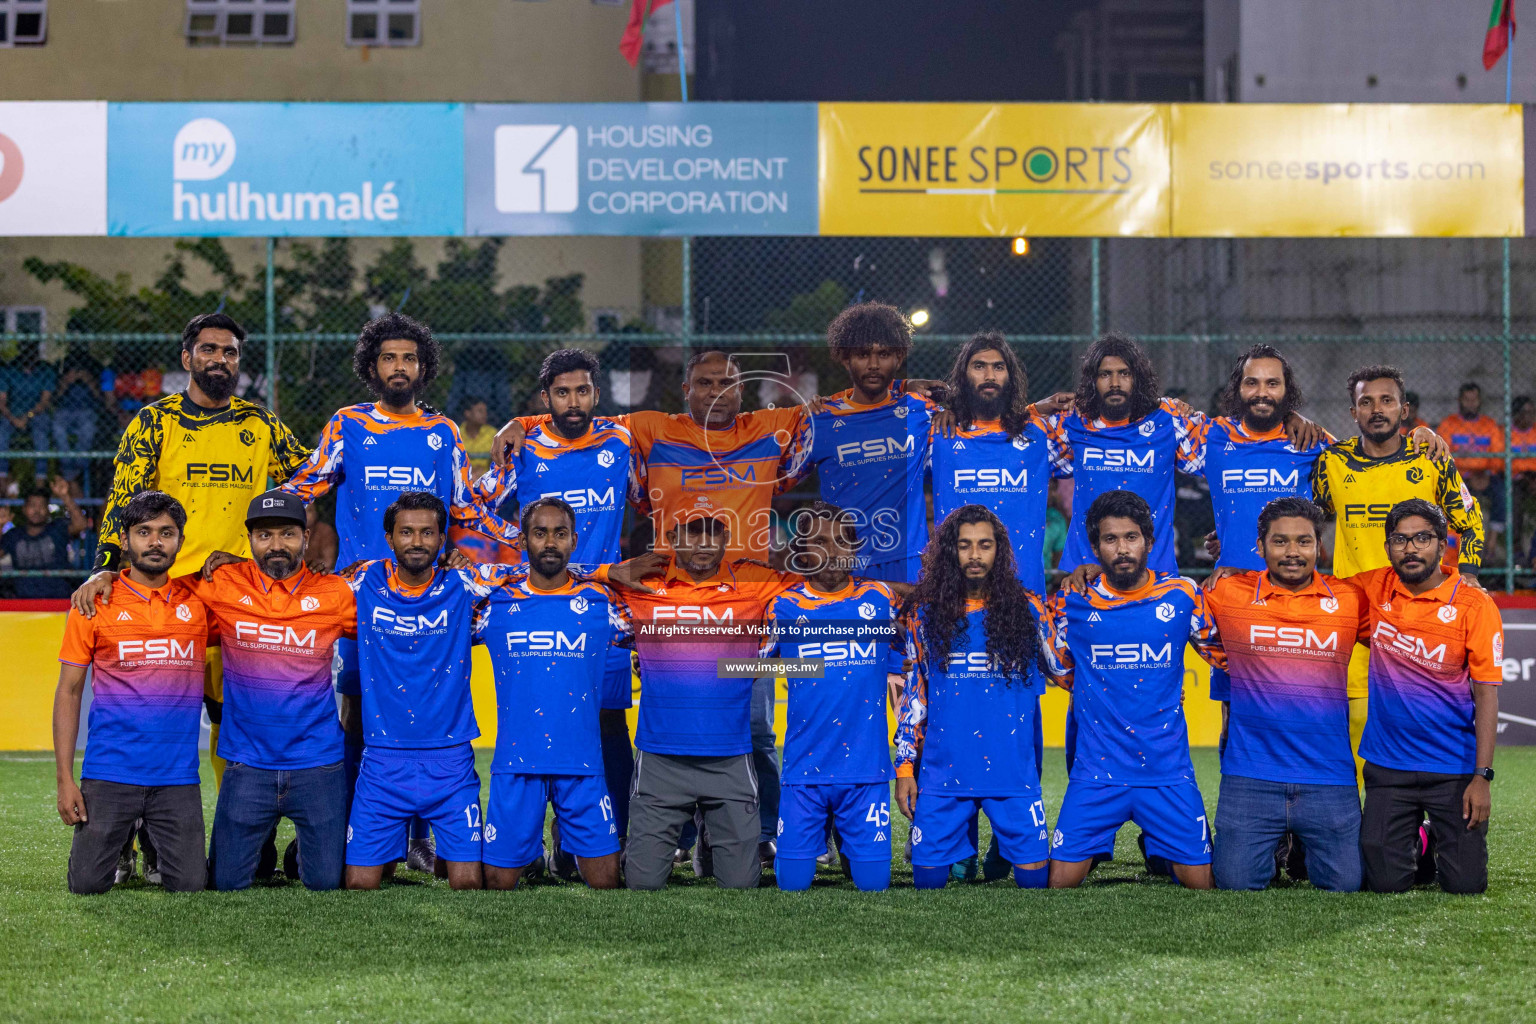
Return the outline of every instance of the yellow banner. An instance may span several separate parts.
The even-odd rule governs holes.
[[[1035,104],[824,103],[820,105],[820,230],[823,235],[1010,236],[1160,236],[1168,234],[1168,107],[1155,105]]]
[[[1177,104],[1172,107],[1173,202],[1172,235],[1193,237],[1232,236],[1486,237],[1524,235],[1523,123],[1519,105],[1416,105],[1392,104],[1266,105],[1246,104]]]

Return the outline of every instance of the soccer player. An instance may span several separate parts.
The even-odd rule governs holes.
[[[1475,587],[1483,549],[1484,533],[1481,511],[1467,493],[1457,470],[1449,460],[1433,458],[1417,441],[1400,435],[1404,390],[1402,374],[1393,366],[1373,365],[1356,370],[1347,381],[1351,412],[1360,434],[1329,446],[1317,459],[1312,474],[1314,501],[1336,520],[1332,574],[1346,580],[1362,572],[1386,567],[1391,560],[1381,541],[1381,527],[1392,506],[1410,498],[1423,498],[1436,505],[1459,536],[1459,579]],[[1358,748],[1367,713],[1367,653],[1361,649],[1352,657],[1349,682],[1352,745]],[[1364,765],[1357,757],[1357,770]]]
[[[1190,888],[1212,888],[1210,829],[1189,756],[1187,727],[1182,707],[1184,645],[1188,642],[1212,665],[1225,663],[1203,593],[1188,579],[1146,568],[1156,535],[1151,511],[1143,497],[1126,491],[1109,491],[1097,497],[1084,516],[1089,544],[1104,571],[1085,595],[1061,590],[1049,602],[1044,623],[1052,677],[1071,693],[1079,732],[1076,753],[1052,842],[1051,888],[1078,887],[1092,868],[1094,855],[1111,846],[1116,832],[1128,819],[1142,827],[1148,855],[1166,858],[1178,883]]]
[[[1498,726],[1498,687],[1502,681],[1502,626],[1499,612],[1489,594],[1440,566],[1449,536],[1443,510],[1422,497],[1398,502],[1385,514],[1385,548],[1391,564],[1359,574],[1354,580],[1367,595],[1370,618],[1369,713],[1359,751],[1365,762],[1365,806],[1361,834],[1366,888],[1376,892],[1404,892],[1415,882],[1417,830],[1425,813],[1433,836],[1437,876],[1445,892],[1478,893],[1487,890],[1487,833],[1491,804],[1492,763]]]
[[[921,889],[944,887],[952,865],[978,853],[970,826],[978,811],[986,813],[1002,854],[1021,888],[1045,888],[1047,880],[1048,836],[1034,743],[1040,696],[1044,689],[1038,599],[1019,583],[1007,530],[994,513],[980,505],[965,505],[945,519],[924,556],[923,574],[912,596],[907,623],[913,665],[900,701],[896,737],[896,803],[911,821],[914,886]],[[914,769],[921,746],[921,773]]]
[[[1316,572],[1324,514],[1305,498],[1290,496],[1271,501],[1257,516],[1258,549],[1267,568],[1224,577],[1205,596],[1228,660],[1231,679],[1230,716],[1224,749],[1213,867],[1215,886],[1225,889],[1264,889],[1274,876],[1276,846],[1288,831],[1305,842],[1309,880],[1317,887],[1335,891],[1358,891],[1361,885],[1360,806],[1349,736],[1347,677],[1351,650],[1369,628],[1364,594],[1354,585]]]
[[[337,576],[314,574],[306,565],[309,530],[302,500],[276,489],[251,500],[246,516],[251,560],[215,552],[193,584],[216,627],[224,657],[224,727],[221,740],[228,764],[217,802],[209,859],[215,889],[246,889],[253,883],[262,847],[282,816],[294,821],[299,845],[298,876],[311,891],[339,888],[344,872],[347,788],[343,764],[343,735],[330,682],[333,656],[338,639],[356,636],[356,601],[348,584]]]
[[[693,514],[672,529],[670,557],[654,552],[630,561],[645,570],[640,580],[646,591],[620,593],[633,618],[644,697],[640,704],[636,746],[639,751],[630,799],[630,834],[623,858],[627,886],[632,889],[658,890],[665,885],[684,826],[698,810],[703,816],[705,837],[712,847],[713,873],[724,888],[756,888],[764,859],[772,850],[762,850],[758,779],[752,760],[752,676],[720,678],[717,660],[740,658],[751,667],[762,640],[753,631],[775,598],[804,578],[743,560],[728,561],[730,510],[699,495]],[[594,578],[601,582],[611,578],[611,567],[603,566]]]
[[[1027,589],[1043,596],[1046,585],[1043,550],[1055,447],[1040,416],[1027,403],[1028,377],[1001,333],[987,332],[974,336],[960,349],[947,382],[957,433],[932,438],[932,460],[934,518],[940,523],[964,504],[983,504],[1008,523],[1016,570]]]
[[[357,601],[359,695],[343,695],[343,719],[361,722],[364,749],[347,827],[346,886],[350,889],[378,889],[386,866],[398,859],[409,822],[417,816],[429,822],[437,840],[436,857],[446,862],[447,879],[454,889],[482,888],[480,786],[470,742],[479,735],[470,693],[470,652],[475,604],[490,593],[494,565],[472,571],[437,567],[448,523],[447,505],[434,493],[410,490],[394,500],[382,515],[391,558],[364,562],[347,577]]]
[[[814,416],[803,440],[804,456],[795,463],[792,475],[796,480],[815,469],[822,500],[853,513],[861,544],[857,575],[908,584],[916,581],[928,535],[923,479],[931,419],[938,406],[924,395],[938,382],[896,380],[911,347],[911,325],[898,309],[882,303],[866,302],[844,308],[827,330],[830,354],[847,370],[852,386],[826,399]]]
[[[518,540],[516,526],[502,521],[475,491],[458,427],[450,418],[421,405],[418,397],[437,377],[441,351],[428,327],[401,313],[388,313],[365,324],[353,350],[353,371],[375,396],[375,400],[338,409],[323,429],[319,445],[309,460],[281,488],[309,503],[335,488],[339,565],[348,566],[362,559],[388,559],[391,547],[377,528],[383,513],[403,492],[432,492],[449,510],[451,525],[510,546]],[[360,691],[357,643],[345,637],[338,642],[337,693],[355,697]],[[432,847],[419,822],[413,827],[408,866],[433,871]],[[360,736],[348,727],[348,768],[351,775],[360,761]]]
[[[591,888],[612,889],[619,885],[619,834],[614,803],[604,779],[599,726],[599,703],[611,645],[630,639],[629,614],[605,586],[574,580],[566,569],[580,541],[574,507],[558,497],[540,497],[523,506],[520,525],[528,553],[527,575],[498,586],[476,616],[475,637],[488,647],[495,673],[499,724],[484,831],[484,856],[487,888],[512,889],[526,868],[541,856],[546,804],[554,804],[562,848],[574,857],[581,876]]]
[[[186,539],[170,575],[180,577],[199,571],[211,552],[223,550],[244,556],[250,554],[237,510],[267,489],[267,478],[285,482],[311,454],[270,410],[234,395],[240,376],[240,362],[246,330],[223,312],[192,317],[182,332],[180,361],[190,377],[185,391],[161,398],[141,408],[119,441],[112,486],[103,509],[95,562],[98,572],[77,589],[72,599],[76,608],[85,608],[111,591],[121,562],[119,512],[138,491],[156,489],[177,498],[187,515]],[[218,753],[222,694],[222,671],[218,647],[211,647],[205,681],[205,700],[211,724],[210,757],[217,786],[226,762]],[[154,876],[150,848],[145,849],[145,877]]]
[[[1198,475],[1207,456],[1205,416],[1173,400],[1160,398],[1158,375],[1142,348],[1126,335],[1111,332],[1090,346],[1082,362],[1074,408],[1046,419],[1056,450],[1056,473],[1074,478],[1073,515],[1060,567],[1065,572],[1096,559],[1087,538],[1084,513],[1098,495],[1120,488],[1138,494],[1150,507],[1158,536],[1149,554],[1148,567],[1157,574],[1176,570],[1173,518],[1175,470]],[[1291,440],[1302,450],[1312,447],[1322,431],[1292,410],[1282,421]]]
[[[641,495],[629,429],[618,419],[593,415],[600,396],[597,382],[600,366],[595,356],[581,349],[561,349],[546,356],[539,370],[540,394],[550,411],[548,420],[529,421],[526,441],[510,461],[515,473],[511,496],[525,508],[538,499],[560,498],[573,508],[575,546],[567,561],[593,566],[619,561],[626,501],[639,507]],[[632,704],[633,678],[630,648],[606,644],[607,659],[599,702],[604,772],[609,793],[619,797],[614,807],[619,838],[627,835],[628,815],[627,799],[634,762],[626,714]],[[564,861],[558,845],[554,854],[558,865]]]
[[[52,721],[60,819],[74,829],[67,878],[71,893],[103,893],[112,887],[120,853],[139,819],[158,852],[162,883],[171,891],[199,891],[206,887],[203,816],[198,761],[205,653],[210,627],[205,607],[191,587],[169,576],[183,546],[186,512],[171,495],[153,490],[136,493],[116,510],[117,536],[129,566],[112,581],[112,612],[90,618],[72,609],[67,620]],[[78,785],[73,766],[78,735],[81,698],[88,668],[93,692],[87,747]]]
[[[885,728],[890,674],[901,672],[906,650],[897,627],[897,600],[888,585],[851,576],[859,546],[853,515],[819,500],[791,515],[791,567],[807,577],[774,601],[769,612],[774,634],[764,655],[819,660],[824,674],[816,678],[789,674],[782,793],[779,812],[775,877],[780,890],[808,890],[825,847],[828,814],[836,819],[840,852],[857,887],[865,892],[889,888],[891,867],[889,828],[891,762]]]

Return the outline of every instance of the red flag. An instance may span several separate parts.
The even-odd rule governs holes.
[[[620,52],[632,67],[637,65],[641,50],[644,22],[652,11],[663,6],[672,0],[632,0],[630,16],[619,46]],[[1512,0],[1502,0],[1502,2],[1512,2]]]
[[[1506,52],[1516,29],[1514,9],[1514,0],[1494,0],[1483,50],[1483,65],[1486,71],[1491,69]]]

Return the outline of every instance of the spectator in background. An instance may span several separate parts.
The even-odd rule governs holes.
[[[1444,418],[1437,431],[1451,446],[1457,466],[1469,491],[1477,498],[1482,507],[1488,532],[1490,562],[1497,562],[1503,557],[1497,550],[1497,535],[1503,531],[1506,518],[1505,497],[1502,475],[1505,438],[1502,428],[1494,418],[1481,413],[1481,387],[1474,382],[1466,382],[1458,390],[1458,410]]]
[[[106,373],[101,363],[92,357],[84,344],[77,342],[71,345],[61,365],[52,420],[53,449],[60,452],[92,450],[95,446],[98,421],[103,410],[103,395],[108,392]],[[60,471],[65,479],[77,489],[89,462],[83,459],[60,459]]]
[[[110,383],[110,400],[116,410],[119,422],[119,430],[124,430],[142,408],[159,397],[163,392],[163,372],[160,368],[149,365],[149,359],[141,352],[130,352],[124,356],[121,370],[109,370],[102,381],[105,389]]]
[[[319,507],[321,502],[316,500],[308,505],[306,511],[307,528],[310,534],[306,549],[306,564],[312,572],[319,574],[335,572],[339,549],[339,538],[333,524],[321,518]]]
[[[487,402],[479,396],[471,395],[465,397],[460,420],[460,431],[465,451],[470,463],[472,478],[477,479],[490,469],[492,443],[497,430],[488,423],[489,412]]]
[[[40,361],[36,344],[24,344],[13,362],[0,370],[0,450],[10,449],[16,431],[29,431],[31,448],[35,450],[48,450],[50,420],[48,412],[57,383],[57,374],[52,367]]]
[[[473,396],[478,396],[487,403],[487,417],[499,424],[513,412],[510,388],[510,370],[506,355],[499,343],[487,341],[470,342],[452,353],[451,380],[445,408],[449,414],[465,409]]]
[[[1428,425],[1419,415],[1420,395],[1414,391],[1407,391],[1404,396],[1402,407],[1402,422],[1400,431],[1405,437],[1419,427]]]
[[[67,518],[51,518],[49,504],[50,490],[38,489],[28,494],[22,507],[22,522],[0,536],[0,549],[11,561],[11,569],[19,571],[50,570],[66,570],[71,568],[68,546],[71,539],[87,531],[92,525],[71,494],[68,481],[60,475],[51,482],[51,495],[62,504],[67,513]],[[73,581],[60,577],[20,577],[11,580],[16,596],[23,599],[68,599],[74,587]],[[0,515],[9,520],[9,508],[4,508]]]

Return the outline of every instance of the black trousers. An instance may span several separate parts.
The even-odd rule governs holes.
[[[118,859],[136,821],[141,819],[159,854],[159,863],[165,889],[172,891],[200,891],[206,887],[206,858],[203,810],[199,785],[141,786],[85,778],[80,783],[88,821],[75,825],[67,873],[69,891],[79,894],[102,893],[112,888]]]
[[[1378,893],[1406,892],[1413,884],[1418,853],[1417,829],[1427,813],[1434,842],[1437,876],[1443,891],[1455,893],[1483,893],[1487,886],[1487,822],[1469,831],[1462,815],[1463,793],[1473,776],[1395,770],[1368,763],[1364,764],[1365,800],[1361,829],[1361,844],[1366,889]]]

